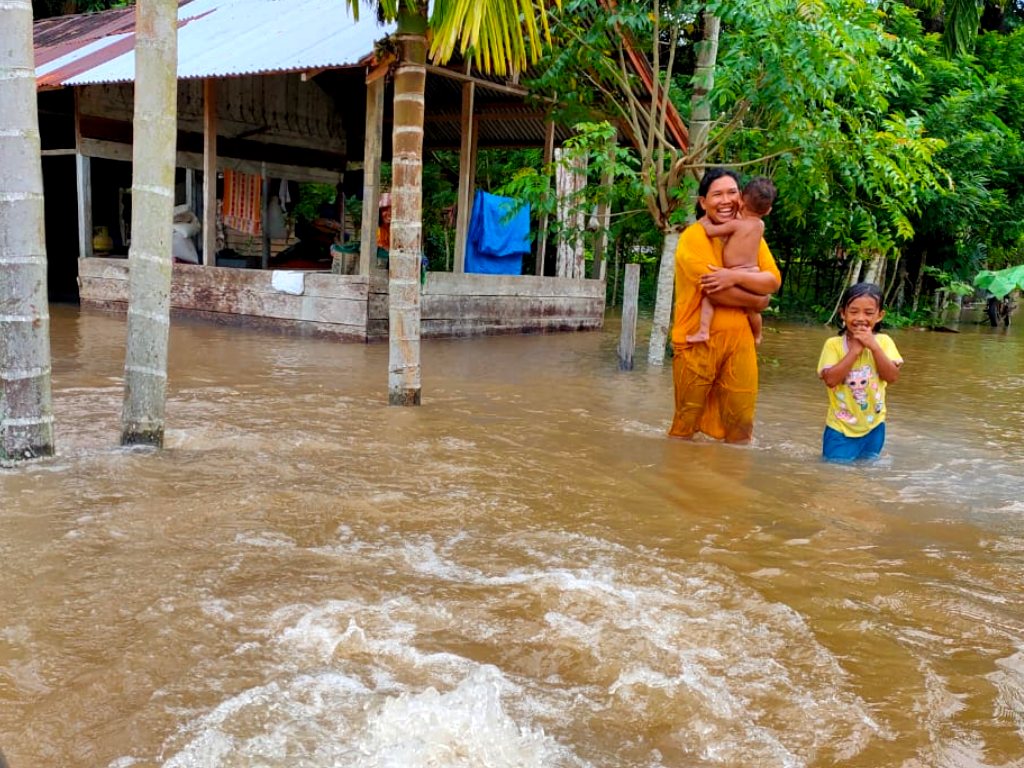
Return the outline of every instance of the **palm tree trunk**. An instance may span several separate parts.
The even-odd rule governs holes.
[[[392,245],[389,256],[389,366],[388,391],[390,405],[419,405],[421,401],[421,363],[420,354],[421,320],[420,268],[422,225],[422,157],[425,79],[427,9],[424,1],[415,14],[403,6],[398,17],[398,39],[402,55],[394,80],[393,172],[392,181]]]
[[[693,79],[694,87],[691,102],[692,107],[689,131],[691,155],[695,166],[700,167],[706,160],[705,151],[711,123],[711,106],[709,96],[713,88],[720,31],[720,19],[705,10],[703,14],[703,41],[697,45],[697,60]],[[665,229],[665,237],[658,279],[653,322],[649,343],[648,362],[652,365],[663,365],[672,311],[675,264],[675,250],[681,230],[674,228]]]
[[[32,34],[32,6],[30,0],[11,0],[0,6],[0,108],[0,463],[53,455],[54,449],[44,217],[44,204]]]
[[[689,128],[690,150],[698,164],[706,161],[706,147],[711,127],[711,109],[710,94],[713,89],[717,59],[721,23],[719,18],[705,10],[703,14],[703,38],[697,47],[697,60],[693,78],[693,93],[691,99],[691,122]]]
[[[177,118],[177,0],[139,0],[136,13],[136,65],[133,151],[132,234],[129,256],[129,300],[121,445],[144,444],[162,447],[164,434],[172,251],[171,246]]]

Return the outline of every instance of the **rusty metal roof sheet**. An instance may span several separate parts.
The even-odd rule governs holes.
[[[373,51],[375,42],[395,30],[393,25],[380,26],[370,9],[363,8],[358,21],[354,20],[344,0],[192,0],[179,5],[178,78],[210,78],[265,73],[324,69],[354,65]],[[134,81],[134,9],[127,9],[38,21],[34,30],[38,87],[71,86]]]

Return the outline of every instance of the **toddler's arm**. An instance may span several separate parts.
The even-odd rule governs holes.
[[[698,220],[709,237],[728,237],[740,230],[742,219],[734,219],[718,224],[711,222],[707,215]]]

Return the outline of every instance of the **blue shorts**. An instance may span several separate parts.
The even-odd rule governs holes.
[[[868,460],[878,458],[884,445],[886,431],[884,421],[862,437],[849,437],[830,427],[826,426],[824,430],[822,448],[823,460],[836,462],[851,462],[857,460]]]

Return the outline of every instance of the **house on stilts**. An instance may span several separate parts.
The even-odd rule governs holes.
[[[365,12],[355,21],[342,0],[185,0],[179,4],[176,202],[186,254],[173,266],[171,311],[227,322],[295,329],[357,342],[388,338],[388,274],[377,240],[382,163],[390,158],[389,28]],[[46,229],[51,299],[80,301],[83,306],[124,312],[128,301],[134,59],[134,7],[36,21],[34,35],[46,205]],[[475,184],[475,159],[483,148],[543,147],[547,159],[570,133],[528,102],[526,89],[514,82],[480,74],[462,62],[444,67],[428,65],[424,150],[445,150],[458,161],[458,200],[453,212],[451,259],[446,269],[430,269],[422,286],[422,337],[600,329],[605,307],[603,243],[598,235],[589,275],[578,246],[549,242],[542,221],[518,275],[468,272],[465,258]],[[335,247],[327,260],[310,258],[297,246],[324,233],[315,226],[297,232],[287,208],[302,188],[314,184],[338,190],[337,200],[327,203]]]

